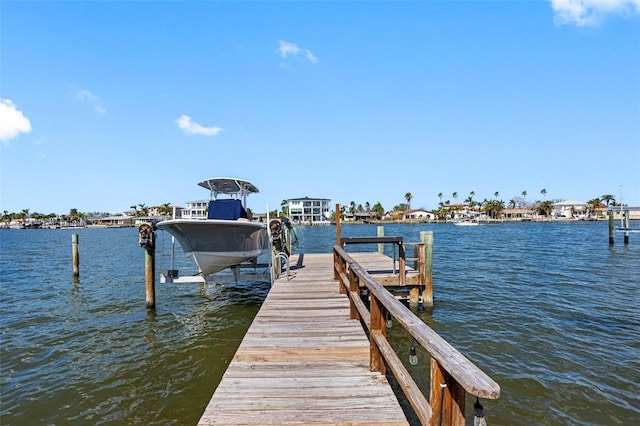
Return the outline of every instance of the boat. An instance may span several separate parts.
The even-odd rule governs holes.
[[[254,260],[268,248],[267,224],[249,221],[246,209],[246,199],[249,194],[260,192],[253,184],[243,179],[228,177],[215,177],[199,182],[198,185],[211,191],[206,219],[175,219],[161,221],[156,224],[157,228],[167,232],[178,241],[186,255],[192,257],[202,274],[212,274],[248,261]],[[232,198],[218,198],[222,195]]]
[[[454,225],[457,226],[478,226],[478,222],[476,222],[469,220],[465,220],[463,221],[458,221],[454,222]]]

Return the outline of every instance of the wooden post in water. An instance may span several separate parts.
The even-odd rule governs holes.
[[[72,252],[73,274],[73,278],[77,280],[79,277],[79,241],[78,234],[72,234]]]
[[[377,229],[377,237],[384,237],[384,226],[378,226]],[[383,254],[384,252],[384,245],[383,243],[379,243],[378,246],[378,252]]]
[[[424,245],[424,261],[421,266],[422,266],[424,273],[424,281],[425,287],[422,294],[423,304],[424,308],[429,308],[433,307],[433,293],[432,272],[433,250],[433,231],[420,231],[420,240]]]
[[[142,224],[139,228],[139,245],[145,249],[145,278],[146,300],[146,309],[155,309],[155,235],[152,226],[149,224]]]
[[[337,245],[341,246],[341,239],[340,220],[340,215],[341,217],[340,208],[340,204],[336,204],[335,218],[336,224],[336,243]]]
[[[613,246],[614,244],[614,212],[611,210],[608,211],[609,221],[609,228],[608,226],[609,232],[609,246]]]
[[[629,210],[625,210],[624,213],[624,225],[625,229],[629,229],[630,225],[630,220],[629,216],[630,214]],[[627,245],[629,244],[629,232],[625,231],[624,234],[624,244]]]

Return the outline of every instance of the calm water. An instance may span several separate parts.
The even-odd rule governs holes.
[[[0,230],[1,395],[0,424],[195,424],[270,287],[258,278],[245,277],[237,283],[227,274],[216,284],[156,284],[156,313],[145,312],[143,250],[137,246],[137,229],[29,230]],[[622,235],[616,234],[616,246],[609,248],[606,222],[530,223],[483,225],[471,228],[448,225],[385,225],[385,235],[402,235],[406,241],[418,241],[420,230],[434,231],[434,311],[418,315],[501,385],[502,395],[498,401],[482,401],[490,425],[534,424],[545,425],[590,424],[596,425],[639,424],[640,416],[640,237],[632,233],[629,246],[622,245]],[[335,227],[300,227],[300,253],[329,252],[335,240]],[[157,271],[170,268],[170,241],[164,233],[158,233]],[[71,263],[71,235],[75,232],[80,238],[80,281],[73,283]],[[342,226],[342,236],[376,236],[376,225]],[[427,360],[420,352],[421,363],[411,371],[426,391]],[[389,330],[396,348],[409,347],[410,342],[397,326]],[[178,254],[176,261],[181,273],[196,272],[191,263]]]

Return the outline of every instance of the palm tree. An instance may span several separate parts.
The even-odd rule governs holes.
[[[288,201],[283,199],[281,202],[281,210],[285,217],[288,217],[287,207],[288,205]]]
[[[547,193],[547,190],[546,189],[542,189],[540,192],[543,197],[545,197]]]
[[[354,201],[351,201],[349,207],[349,212],[352,216],[353,217],[355,213],[356,206]]]
[[[137,205],[141,208],[140,209],[139,213],[136,214],[136,216],[148,216],[149,208],[149,207],[145,205],[147,204],[141,203]]]
[[[527,191],[523,191],[521,194],[523,197],[523,207],[527,208],[526,207],[526,201]]]
[[[497,219],[501,214],[505,207],[504,201],[500,200],[485,200],[482,207],[486,214],[492,218]]]
[[[365,205],[365,211],[368,212],[371,210],[371,207],[369,202],[366,202]]]
[[[437,194],[439,195],[438,196],[440,200],[440,204],[442,205],[442,201],[443,193],[441,192]]]
[[[600,197],[602,201],[606,202],[607,207],[609,207],[610,204],[613,200],[614,206],[615,204],[615,198],[614,196],[609,194],[606,194]]]
[[[595,213],[596,209],[601,206],[601,202],[600,198],[595,198],[593,199],[588,201],[587,204],[589,207],[589,212],[592,211]]]
[[[457,192],[453,192],[453,194],[452,195],[455,201],[455,204],[457,204],[457,200],[458,194]]]
[[[410,205],[412,198],[412,194],[409,192],[407,192],[404,197],[406,199],[407,203],[407,210],[411,210],[411,203]]]
[[[553,210],[553,204],[551,201],[547,200],[542,202],[537,206],[538,213],[545,216],[550,216]]]
[[[161,207],[159,209],[160,214],[165,216],[169,216],[172,210],[170,206],[170,203],[163,203]]]
[[[497,190],[494,194],[495,198],[498,199],[499,197],[499,193]]]
[[[373,206],[372,210],[375,214],[377,219],[381,219],[384,214],[384,209],[380,202],[378,202]]]

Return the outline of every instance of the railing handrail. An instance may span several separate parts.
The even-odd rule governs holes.
[[[372,313],[367,310],[364,304],[360,299],[359,291],[354,291],[350,284],[352,280],[358,280],[358,285],[363,284],[370,293],[397,322],[403,326],[419,345],[423,347],[436,362],[468,393],[481,398],[496,399],[500,396],[500,388],[498,384],[422,321],[380,284],[339,245],[334,245],[334,252],[336,259],[340,259],[340,264],[334,264],[335,276],[340,282],[341,288],[345,289],[350,298],[352,309],[358,310],[358,316],[368,329],[371,339],[375,340],[381,354],[393,368],[397,369],[403,377],[403,382],[407,380],[405,368],[397,365],[397,355],[390,353],[385,330],[381,333],[372,329],[371,324]],[[408,385],[409,391],[417,387],[411,378]],[[406,394],[407,389],[403,388]],[[389,359],[392,355],[393,360]]]

